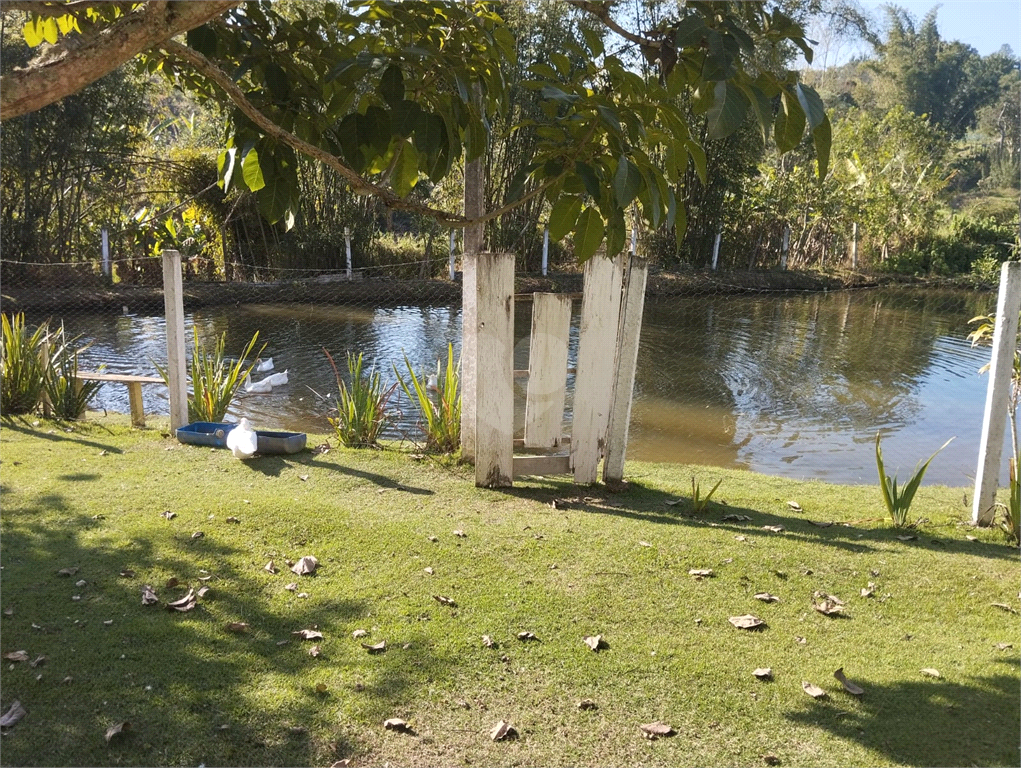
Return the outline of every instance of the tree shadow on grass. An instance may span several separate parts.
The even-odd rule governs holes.
[[[900,681],[889,685],[872,684],[866,679],[854,679],[866,691],[851,709],[841,705],[842,693],[832,699],[810,702],[800,711],[784,713],[790,721],[828,731],[843,740],[856,742],[869,749],[883,754],[896,763],[916,766],[1019,765],[1021,732],[1018,716],[1021,699],[1017,669],[1007,673],[967,679],[963,682],[922,679]]]
[[[50,433],[41,429],[28,426],[23,419],[15,419],[11,417],[4,417],[2,420],[3,428],[12,430],[32,437],[54,442],[74,442],[80,445],[106,451],[111,454],[119,454],[123,453],[122,449],[114,446],[82,438],[75,432],[56,432]]]
[[[348,467],[336,462],[324,460],[307,453],[284,455],[263,455],[247,461],[244,464],[253,470],[270,477],[279,477],[284,469],[307,467],[330,471],[367,481],[383,488],[402,491],[417,495],[434,495],[433,490],[400,483],[391,477]]]
[[[74,501],[51,496],[46,520],[39,519],[37,501],[4,510],[2,553],[4,567],[2,631],[4,651],[23,649],[48,661],[36,669],[23,662],[2,668],[3,709],[18,698],[29,714],[4,737],[4,764],[32,765],[199,764],[248,765],[308,765],[331,762],[355,754],[362,748],[339,714],[354,708],[379,721],[447,671],[425,640],[415,637],[410,651],[399,647],[377,658],[348,640],[351,624],[375,607],[363,601],[330,596],[329,570],[318,576],[310,599],[298,599],[284,588],[290,574],[274,577],[256,567],[234,567],[249,560],[250,553],[218,540],[214,530],[198,541],[185,543],[163,526],[125,540],[118,512],[99,522],[67,511]],[[183,613],[167,611],[166,604],[203,585],[210,587],[193,610]],[[291,633],[315,626],[325,635],[322,641],[303,642]],[[123,720],[131,723],[130,730],[105,744],[105,729]],[[160,597],[159,605],[142,606],[141,590],[148,583]],[[248,631],[229,632],[228,622],[245,622]],[[324,653],[311,657],[308,649],[319,642]],[[58,576],[58,569],[78,568],[72,576]],[[170,575],[178,579],[179,587],[166,586]]]
[[[1000,559],[1017,560],[1017,549],[1006,544],[1000,545],[985,542],[938,538],[922,530],[907,531],[893,528],[863,528],[838,522],[825,527],[814,525],[808,515],[784,514],[734,506],[712,501],[700,512],[695,512],[689,499],[682,497],[680,503],[671,505],[666,502],[678,500],[678,496],[632,481],[625,492],[610,492],[603,486],[578,486],[568,479],[530,478],[510,488],[499,489],[511,496],[549,504],[556,502],[560,507],[660,524],[715,528],[766,541],[777,536],[834,547],[856,553],[876,552],[876,545],[921,547],[934,551]],[[746,515],[750,520],[724,520],[727,515]],[[917,535],[917,540],[899,541],[897,535]],[[783,532],[769,531],[766,526],[783,526]]]

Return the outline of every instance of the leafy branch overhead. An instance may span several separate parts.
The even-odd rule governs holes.
[[[298,153],[308,156],[338,172],[356,193],[375,196],[387,206],[427,215],[452,228],[493,219],[541,194],[551,202],[550,231],[554,240],[573,234],[576,256],[584,261],[604,245],[608,255],[624,249],[626,211],[635,207],[649,227],[673,226],[680,238],[687,222],[677,192],[690,165],[706,181],[705,141],[726,138],[750,118],[758,122],[764,142],[771,134],[781,153],[795,148],[808,130],[814,140],[820,178],[827,173],[831,128],[819,96],[788,71],[772,71],[754,63],[791,44],[812,56],[804,30],[787,15],[762,3],[692,2],[653,29],[634,31],[616,17],[616,3],[570,0],[579,14],[642,53],[649,67],[604,49],[604,36],[587,24],[583,44],[570,42],[547,63],[532,64],[522,85],[536,94],[542,109],[510,129],[535,133],[534,152],[511,183],[506,205],[472,220],[429,205],[417,187],[442,180],[462,157],[468,162],[484,155],[493,140],[495,118],[508,116],[511,89],[504,74],[514,68],[519,43],[494,4],[363,0],[315,5],[279,5],[268,2],[219,3],[199,20],[189,5],[157,17],[159,4],[52,2],[18,5],[30,14],[24,32],[28,44],[54,43],[65,65],[75,65],[77,50],[102,51],[118,29],[150,73],[160,72],[200,97],[231,105],[229,139],[219,159],[220,184],[226,189],[237,186],[253,191],[265,218],[293,225],[299,210]],[[3,80],[3,120],[33,77],[45,75],[45,63],[40,59]],[[705,137],[694,128],[681,105],[687,99],[706,121]],[[95,65],[90,58],[77,60],[86,77]],[[186,44],[170,38],[186,29]]]

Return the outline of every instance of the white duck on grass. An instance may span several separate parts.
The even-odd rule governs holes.
[[[241,459],[249,459],[256,453],[258,445],[257,435],[246,418],[242,418],[239,424],[229,431],[226,438],[226,447],[231,450],[235,457]]]

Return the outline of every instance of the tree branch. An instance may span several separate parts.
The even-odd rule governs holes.
[[[591,0],[566,0],[569,4],[594,16],[606,27],[628,41],[647,47],[658,49],[662,46],[660,41],[638,35],[633,33],[619,25],[610,15],[610,3],[598,2]]]
[[[25,68],[0,77],[0,122],[37,110],[76,92],[107,74],[139,53],[150,49],[178,34],[196,27],[236,6],[240,0],[209,0],[202,2],[157,3],[143,6],[119,19],[94,35],[87,37],[66,37],[46,51],[46,60],[36,59]],[[54,6],[34,3],[10,3],[5,6],[38,13]]]

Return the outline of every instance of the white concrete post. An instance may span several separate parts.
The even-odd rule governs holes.
[[[542,275],[547,277],[548,267],[549,235],[549,231],[548,226],[544,229],[544,235],[542,257]]]
[[[782,248],[780,262],[780,266],[781,270],[787,270],[788,253],[790,234],[790,227],[786,225],[783,233]]]
[[[346,275],[348,281],[352,280],[352,256],[351,252],[350,229],[346,226],[344,231],[346,250]]]
[[[713,249],[712,266],[712,270],[716,272],[718,265],[718,258],[720,245],[722,236],[722,232],[718,232],[716,236]]]
[[[477,361],[478,356],[477,267],[478,254],[481,250],[484,238],[484,224],[475,224],[465,228],[462,243],[462,351],[461,386],[462,396],[461,429],[462,459],[473,463],[476,453]],[[484,214],[484,168],[481,157],[465,165],[464,211],[467,218],[476,219]]]
[[[991,361],[983,421],[973,502],[972,522],[985,527],[993,522],[995,501],[1010,393],[1014,357],[1017,346],[1018,319],[1021,308],[1021,262],[1004,262],[1002,266]]]
[[[109,279],[112,275],[110,259],[108,230],[104,227],[101,231],[102,249],[102,271],[105,277]]]
[[[856,221],[852,226],[851,264],[852,269],[857,269],[858,263],[858,225]]]
[[[455,242],[456,232],[452,229],[449,234],[449,279],[454,282],[456,275],[456,267]]]
[[[188,413],[183,292],[180,252],[174,250],[163,250],[163,277],[167,348],[167,368],[171,429],[175,430],[189,423]]]

